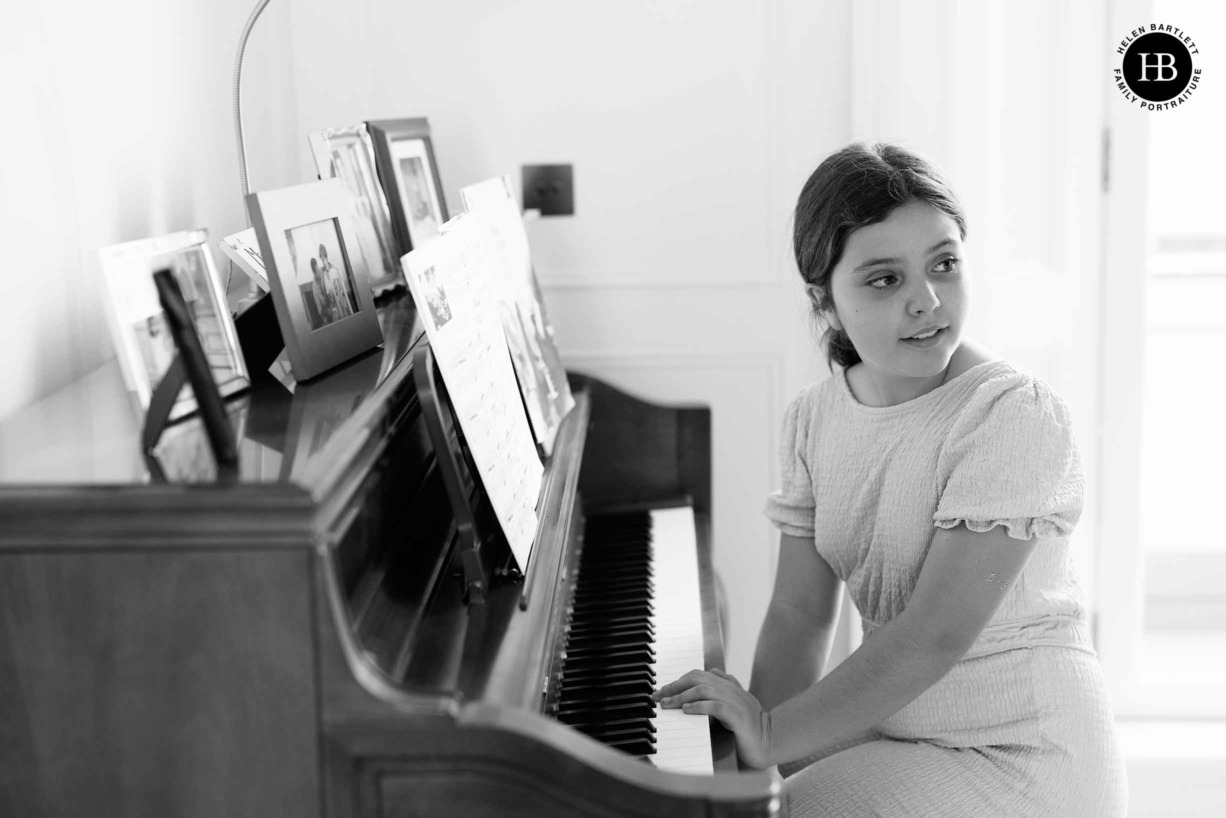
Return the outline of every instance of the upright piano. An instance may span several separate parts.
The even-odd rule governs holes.
[[[198,419],[170,426],[153,455],[140,453],[140,423],[113,362],[0,424],[0,815],[25,816],[551,816],[771,816],[785,814],[780,778],[772,771],[738,771],[732,736],[716,722],[654,707],[649,691],[694,667],[723,667],[722,641],[711,559],[710,415],[706,408],[652,406],[591,377],[571,375],[577,402],[560,429],[538,502],[539,526],[528,565],[516,567],[501,537],[407,296],[380,307],[384,346],[308,383],[293,384],[258,374],[249,393],[228,405],[241,442],[239,474],[218,476]]]

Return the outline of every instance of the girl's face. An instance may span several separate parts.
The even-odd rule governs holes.
[[[842,257],[831,274],[830,291],[833,307],[824,313],[831,325],[847,332],[882,400],[893,403],[911,399],[939,385],[960,342],[969,300],[968,283],[961,268],[962,246],[958,225],[952,218],[920,200],[914,199],[894,210],[886,220],[860,228],[849,235]],[[810,284],[810,298],[816,298],[821,292]]]

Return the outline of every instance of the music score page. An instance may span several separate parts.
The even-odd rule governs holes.
[[[443,233],[402,257],[402,267],[476,467],[520,570],[526,569],[537,526],[536,506],[544,472],[525,413],[498,311],[497,292],[480,230],[472,216],[461,215],[449,222]]]

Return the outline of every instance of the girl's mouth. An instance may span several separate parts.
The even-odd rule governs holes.
[[[940,328],[925,337],[915,338],[916,337],[900,339],[902,342],[914,347],[921,348],[928,348],[937,345],[943,339],[943,335],[947,330],[947,328]]]

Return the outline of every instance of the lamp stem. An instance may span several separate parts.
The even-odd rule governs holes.
[[[244,27],[241,35],[235,62],[234,79],[233,85],[235,126],[239,159],[242,198],[247,227],[252,225],[247,203],[247,197],[250,192],[245,145],[243,130],[241,90],[242,65],[247,40],[256,22],[271,0],[258,0]]]

